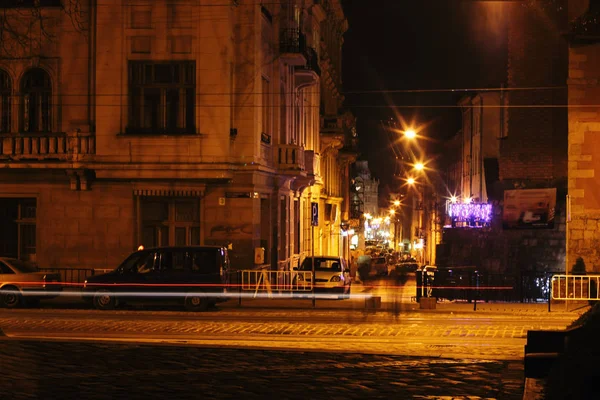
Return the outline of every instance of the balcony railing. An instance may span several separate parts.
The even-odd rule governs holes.
[[[337,133],[343,131],[343,123],[342,118],[333,116],[335,117],[321,117],[321,131],[325,133]]]
[[[31,133],[27,134],[4,134],[0,135],[0,157],[16,160],[23,159],[46,160],[74,161],[85,155],[95,154],[95,135],[87,133],[83,134],[79,133],[68,134],[64,133],[46,133],[34,134]]]
[[[276,158],[277,160],[277,168],[281,170],[294,171],[305,171],[305,156],[304,151],[302,147],[297,145],[283,144],[282,145],[278,145]]]
[[[304,53],[306,49],[306,42],[305,35],[297,28],[286,28],[281,31],[280,42],[280,53]]]
[[[297,68],[310,71],[314,71],[319,77],[321,74],[318,55],[315,49],[310,47],[306,47],[304,53],[306,60],[306,65],[297,67]]]

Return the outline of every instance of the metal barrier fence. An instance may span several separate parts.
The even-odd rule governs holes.
[[[65,284],[75,284],[72,286],[77,286],[77,284],[83,284],[86,279],[90,276],[94,275],[94,270],[89,268],[40,268],[39,270],[43,272],[59,273],[61,278],[61,282]]]
[[[241,291],[254,291],[255,295],[260,291],[265,291],[269,294],[275,291],[280,293],[303,292],[308,292],[312,291],[312,271],[286,271],[264,270],[240,270],[241,278],[239,285]]]
[[[112,269],[103,269],[81,268],[40,268],[39,270],[42,272],[47,272],[56,273],[60,274],[61,279],[61,283],[75,287],[80,287],[88,277],[99,274],[102,274],[114,270]]]
[[[474,300],[490,302],[498,301],[505,302],[545,302],[549,300],[552,272],[523,272],[518,275],[490,274],[474,270],[454,270],[449,268],[437,270],[434,275],[433,282],[418,282],[418,285],[424,284],[431,288],[431,296],[451,300],[466,300],[470,302]]]
[[[553,300],[600,300],[599,294],[600,276],[598,275],[554,275],[552,278],[551,292]]]

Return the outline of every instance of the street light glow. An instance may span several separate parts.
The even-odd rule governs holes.
[[[407,182],[410,186],[411,185],[415,184],[415,179],[411,177],[410,176],[407,180]]]
[[[395,211],[396,210],[393,209],[389,210],[389,213],[392,215],[396,214],[395,213]]]
[[[400,206],[400,202],[399,200],[395,200],[393,203],[395,207],[396,205],[396,207]]]
[[[418,171],[422,171],[424,168],[424,164],[420,162],[417,162],[414,166],[414,168]]]
[[[451,199],[450,199],[452,203],[456,203],[458,200],[456,196],[451,196]]]
[[[405,137],[409,139],[413,139],[416,138],[417,134],[416,133],[413,129],[409,129],[405,131],[404,132]]]

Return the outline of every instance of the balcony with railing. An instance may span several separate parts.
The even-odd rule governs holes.
[[[306,64],[306,40],[305,35],[301,32],[299,28],[290,28],[288,27],[281,30],[280,37],[280,44],[279,48],[280,56],[286,64],[294,66],[301,66]]]
[[[297,87],[310,85],[315,84],[318,80],[321,73],[319,62],[319,58],[316,50],[310,47],[306,47],[304,54],[306,61],[305,65],[295,66],[295,79]]]
[[[325,147],[332,146],[339,149],[343,147],[345,142],[345,135],[344,130],[343,121],[342,117],[338,116],[322,116],[320,126],[321,142]]]
[[[277,168],[282,172],[287,174],[291,173],[292,175],[305,174],[305,153],[303,147],[297,145],[287,144],[281,144],[277,146],[276,151]]]
[[[48,161],[61,161],[70,162],[83,160],[89,156],[95,154],[95,135],[88,133],[22,133],[18,134],[0,134],[0,159],[7,159],[13,161],[25,160]]]

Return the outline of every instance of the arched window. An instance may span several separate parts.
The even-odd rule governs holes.
[[[10,78],[8,74],[4,71],[0,69],[0,132],[4,133],[6,132],[10,132],[11,128],[11,97],[12,87]]]
[[[25,132],[47,132],[51,131],[51,102],[52,90],[50,77],[47,72],[39,68],[34,68],[25,73],[22,79],[22,101],[21,106],[22,130]]]

